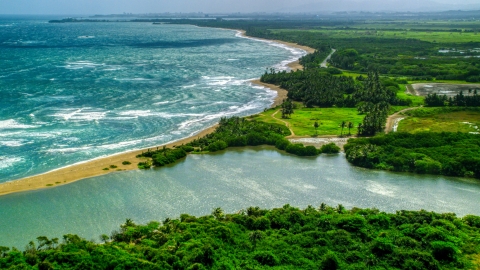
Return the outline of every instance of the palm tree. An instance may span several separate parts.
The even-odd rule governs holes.
[[[212,212],[212,215],[218,220],[224,219],[223,218],[224,214],[222,209],[219,207],[215,208]]]
[[[251,232],[249,236],[249,240],[253,243],[255,250],[256,246],[257,242],[258,242],[264,238],[264,236],[262,232],[257,230],[258,231]]]
[[[348,125],[347,125],[349,132],[349,137],[351,134],[351,130],[354,126],[352,122],[348,122]]]
[[[343,136],[343,130],[346,126],[346,122],[344,121],[342,121],[341,126],[341,136]]]

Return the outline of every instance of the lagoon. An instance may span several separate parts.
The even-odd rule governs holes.
[[[480,182],[470,179],[388,172],[363,169],[352,166],[346,161],[344,154],[319,156],[314,158],[303,158],[289,155],[266,146],[261,147],[235,148],[213,154],[199,155],[190,155],[172,166],[144,171],[117,172],[53,188],[0,196],[0,246],[15,246],[22,249],[29,241],[39,236],[58,237],[68,233],[77,234],[87,239],[98,240],[101,234],[109,234],[129,217],[137,223],[145,223],[152,220],[163,220],[168,217],[175,218],[184,213],[195,215],[207,215],[216,207],[221,207],[226,213],[233,213],[251,206],[274,208],[289,204],[296,207],[317,206],[323,202],[333,206],[342,204],[346,207],[376,208],[388,212],[399,210],[424,210],[439,212],[453,212],[460,216],[469,214],[480,215],[479,202]]]

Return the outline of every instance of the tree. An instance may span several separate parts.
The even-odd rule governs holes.
[[[357,128],[358,132],[357,130],[358,135],[359,135],[363,134],[363,124],[361,123],[359,123]]]
[[[291,114],[293,114],[294,113],[293,108],[293,104],[291,100],[289,99],[285,99],[287,100],[284,100],[281,106],[282,108],[282,118],[289,118]]]
[[[219,220],[223,219],[224,215],[223,210],[219,207],[215,208],[212,212],[212,215],[218,220]]]
[[[262,232],[258,230],[256,231],[254,231],[249,234],[249,239],[252,243],[254,245],[254,249],[256,248],[256,244],[264,238],[264,236]]]
[[[343,136],[343,130],[346,126],[346,122],[344,121],[342,121],[341,126],[341,136]]]
[[[315,121],[314,124],[315,131],[315,135],[318,135],[317,128],[318,130],[319,125],[317,121]]]
[[[352,122],[348,122],[348,125],[347,125],[349,132],[349,137],[351,134],[351,130],[354,126]]]

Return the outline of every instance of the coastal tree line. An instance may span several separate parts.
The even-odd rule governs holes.
[[[404,172],[410,172],[424,174],[432,174],[452,176],[469,177],[480,179],[480,138],[477,134],[444,132],[440,133],[428,132],[422,132],[413,134],[400,132],[396,132],[369,138],[363,138],[349,139],[344,148],[347,160],[354,165],[367,168]]]
[[[76,235],[66,233],[61,240],[42,236],[27,244],[23,251],[14,248],[0,247],[0,269],[7,269],[173,269],[264,269],[268,268],[293,269],[473,269],[474,255],[480,253],[480,217],[471,215],[460,218],[452,213],[442,214],[424,211],[399,211],[387,214],[376,209],[345,208],[342,204],[332,207],[323,203],[316,207],[311,206],[301,209],[288,205],[270,210],[252,206],[235,214],[226,214],[218,207],[209,215],[199,217],[183,214],[178,218],[167,218],[161,222],[153,221],[141,226],[129,219],[110,235],[100,235],[101,244],[86,240]]]

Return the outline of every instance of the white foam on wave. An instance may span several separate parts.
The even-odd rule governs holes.
[[[89,61],[77,61],[75,62],[67,62],[65,66],[63,66],[64,68],[69,69],[75,70],[75,69],[94,68],[102,66],[106,66],[105,65],[104,63],[100,64]]]
[[[182,86],[182,88],[192,88],[198,85],[196,84],[192,84],[194,85],[190,85]]]
[[[170,103],[170,101],[161,101],[163,102],[158,102],[152,104],[154,105],[161,105]]]
[[[20,157],[12,157],[0,156],[0,169],[4,169],[12,166],[16,163],[24,162],[24,159]]]
[[[0,145],[10,147],[19,147],[25,145],[24,141],[22,140],[2,140],[1,142],[0,140]]]
[[[218,76],[216,77],[202,76],[202,80],[206,80],[206,85],[211,86],[235,86],[247,84],[246,83],[250,80],[246,79],[235,79],[235,77],[229,76]]]
[[[49,153],[73,153],[85,151],[93,148],[91,147],[93,146],[83,146],[85,147],[80,147],[62,148],[57,148],[45,150],[44,152]],[[61,145],[55,145],[58,147]]]
[[[63,109],[56,113],[51,116],[58,118],[62,118],[65,121],[94,121],[99,120],[105,118],[105,117],[108,112],[109,111],[105,111],[93,110],[89,107],[84,107],[86,108],[74,109]]]
[[[198,124],[211,121],[222,117],[231,116],[237,115],[243,112],[251,110],[256,109],[259,107],[256,103],[256,101],[252,101],[240,107],[230,109],[229,111],[224,111],[212,114],[206,115],[202,117],[194,119],[189,120],[178,124],[179,129],[181,130],[189,128]]]
[[[13,119],[8,119],[10,120],[6,120],[0,121],[0,129],[25,129],[36,128],[39,126],[33,125],[22,124]]]
[[[173,113],[157,112],[149,110],[131,110],[129,111],[125,111],[117,113],[117,114],[122,116],[139,117],[150,117],[152,116],[164,118],[187,117],[192,117],[190,116],[196,117],[203,116],[206,114],[192,113]]]

